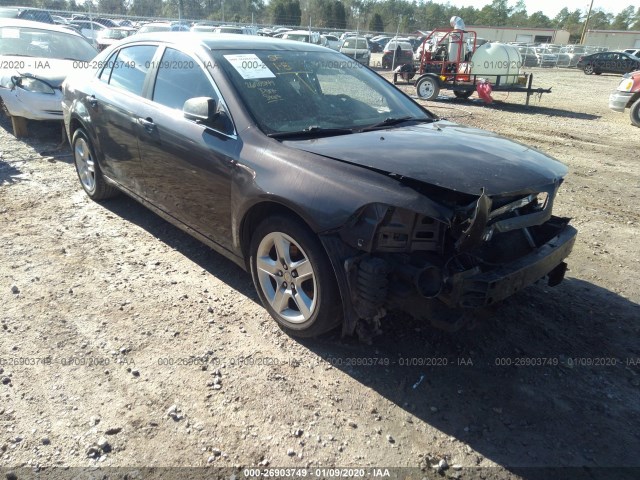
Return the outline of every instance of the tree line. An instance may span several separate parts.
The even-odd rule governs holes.
[[[253,22],[259,24],[271,24],[320,28],[325,29],[356,29],[383,32],[426,30],[448,26],[450,17],[456,15],[462,17],[467,25],[473,25],[564,29],[570,32],[572,42],[579,39],[587,14],[585,10],[563,8],[554,18],[550,18],[541,11],[528,12],[524,0],[518,0],[513,4],[505,0],[495,0],[480,9],[473,7],[456,7],[431,1],[403,0],[271,0],[268,4],[263,0],[85,0],[22,0],[20,4],[55,10],[86,11],[90,10],[97,13],[146,17],[163,17],[234,22]],[[601,9],[594,9],[589,19],[588,29],[640,30],[640,7],[630,5],[617,14],[608,13]]]

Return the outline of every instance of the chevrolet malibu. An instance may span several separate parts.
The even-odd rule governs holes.
[[[371,329],[389,309],[399,309],[440,326],[453,328],[462,314],[495,303],[544,278],[553,286],[562,281],[576,234],[568,219],[551,214],[556,195],[567,171],[563,164],[531,148],[484,131],[438,119],[371,70],[341,54],[317,45],[264,37],[181,33],[135,35],[99,54],[92,76],[70,76],[63,86],[64,119],[80,183],[90,198],[100,202],[122,191],[250,272],[262,303],[281,328],[292,335],[315,336],[341,325],[344,334],[352,334],[360,324]]]

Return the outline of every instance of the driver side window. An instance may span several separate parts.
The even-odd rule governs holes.
[[[182,110],[185,102],[191,98],[202,97],[208,97],[220,101],[212,85],[208,75],[193,58],[175,49],[167,48],[162,57],[157,73],[153,95],[153,101],[170,108]]]

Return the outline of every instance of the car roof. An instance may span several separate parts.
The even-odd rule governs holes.
[[[196,44],[212,50],[245,50],[249,49],[266,50],[290,50],[307,51],[314,50],[327,52],[327,48],[309,43],[275,38],[250,35],[218,34],[207,32],[155,32],[132,35],[123,40],[119,45],[149,41],[179,45],[191,50]]]
[[[62,26],[42,22],[18,19],[10,18],[0,18],[0,27],[26,27],[36,29],[60,32],[75,35],[84,38],[81,34]]]

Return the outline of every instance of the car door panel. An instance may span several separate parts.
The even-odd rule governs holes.
[[[103,71],[100,77],[94,81],[95,87],[94,94],[86,100],[99,143],[99,149],[102,153],[101,163],[104,173],[124,187],[138,193],[142,192],[143,188],[140,166],[140,155],[138,145],[138,113],[147,80],[145,65],[149,65],[157,47],[148,45],[131,47],[121,50],[106,63],[112,71]]]
[[[144,197],[157,207],[214,241],[226,247],[231,247],[230,216],[231,177],[240,149],[240,141],[218,133],[204,126],[183,118],[176,118],[176,113],[147,107],[138,127],[140,137],[141,167],[144,179]]]
[[[231,248],[231,180],[241,149],[241,141],[234,135],[220,133],[207,126],[185,118],[181,109],[185,99],[202,96],[219,99],[219,95],[212,86],[212,80],[197,64],[196,60],[169,48],[159,65],[152,101],[148,101],[139,113],[138,130],[142,170],[144,179],[144,197],[158,208],[171,215],[208,238],[227,248]],[[169,83],[164,80],[168,71],[162,69],[176,67]]]

